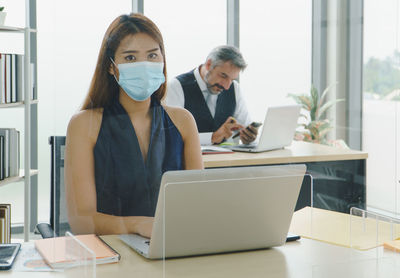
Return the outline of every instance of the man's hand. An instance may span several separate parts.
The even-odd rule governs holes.
[[[217,144],[221,143],[226,139],[232,136],[232,132],[244,128],[241,124],[237,123],[236,119],[232,117],[228,117],[228,118],[224,124],[216,131],[212,134],[212,136],[211,140],[213,144]]]
[[[248,144],[254,141],[257,137],[258,132],[258,128],[254,127],[251,125],[248,126],[248,127],[241,130],[240,131],[240,138],[243,144]]]

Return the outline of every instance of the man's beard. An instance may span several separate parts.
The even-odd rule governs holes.
[[[224,90],[224,86],[223,88],[220,84],[217,83],[213,84],[210,84],[209,80],[208,82],[208,79],[210,75],[210,71],[206,73],[205,77],[205,81],[207,88],[211,94],[217,95],[222,92],[221,91],[217,92],[214,91],[213,88],[218,88],[222,90]]]

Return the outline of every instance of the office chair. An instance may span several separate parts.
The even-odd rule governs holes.
[[[66,231],[71,230],[68,223],[66,203],[64,180],[64,160],[65,142],[66,136],[49,136],[49,143],[51,147],[51,180],[50,185],[51,189],[50,208],[50,223],[40,223],[36,225],[36,229],[41,234],[43,238],[47,238],[60,236],[64,236]]]

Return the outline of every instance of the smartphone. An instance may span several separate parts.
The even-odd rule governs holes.
[[[261,126],[263,124],[259,122],[253,122],[247,127],[245,128],[249,130],[249,126],[251,126],[257,128]],[[237,133],[232,136],[232,138],[235,138],[239,136],[240,134],[239,130]]]
[[[7,270],[11,268],[20,249],[21,245],[20,243],[12,243],[8,244],[0,244],[0,270]]]
[[[300,239],[300,236],[295,234],[288,233],[287,236],[286,242],[288,242],[295,241]]]
[[[260,122],[252,122],[250,125],[253,127],[257,128],[261,126],[263,124]]]

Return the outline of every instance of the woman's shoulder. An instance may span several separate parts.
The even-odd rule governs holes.
[[[197,131],[197,129],[195,121],[193,115],[187,110],[185,108],[170,106],[163,105],[163,107],[166,112],[169,116],[174,124],[178,129],[182,135],[193,132],[193,130]]]
[[[172,106],[163,105],[164,110],[165,110],[170,117],[171,119],[174,123],[177,122],[181,123],[182,122],[190,121],[194,120],[193,116],[192,115],[189,111],[184,108]]]
[[[100,127],[102,119],[103,112],[103,108],[96,108],[94,109],[90,109],[82,110],[74,114],[71,119],[68,125],[68,133],[73,133],[90,132],[90,134],[98,134]]]

